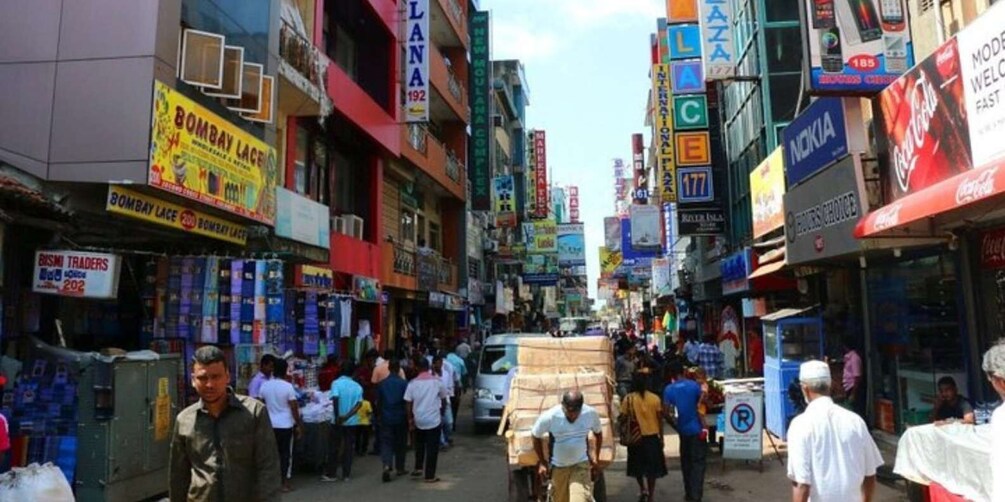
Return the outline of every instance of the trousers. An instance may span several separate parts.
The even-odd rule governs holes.
[[[426,430],[420,429],[416,429],[415,450],[415,471],[424,471],[424,478],[428,480],[435,479],[437,466],[442,426],[438,426],[434,428]]]
[[[394,425],[383,423],[379,429],[380,439],[380,450],[383,465],[385,469],[390,469],[393,467],[396,471],[401,472],[405,470],[405,459],[407,444],[408,427],[407,424],[394,424]]]
[[[551,474],[554,502],[593,502],[593,484],[591,478],[589,463],[585,462],[566,467],[553,467]]]
[[[351,473],[353,460],[355,453],[356,426],[347,426],[333,425],[331,431],[329,438],[329,446],[325,470],[325,474],[330,477],[335,477],[340,466],[342,469],[342,476],[348,478]]]
[[[279,453],[281,478],[285,481],[292,479],[292,466],[293,438],[294,428],[284,428],[282,429],[276,428],[273,429]]]
[[[686,497],[690,500],[701,500],[703,496],[703,488],[706,463],[707,443],[701,439],[700,435],[679,435],[681,468]]]

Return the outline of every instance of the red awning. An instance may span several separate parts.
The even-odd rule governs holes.
[[[885,231],[968,206],[1005,192],[1005,167],[1000,161],[985,167],[957,175],[921,190],[903,197],[896,201],[866,215],[856,226],[854,234],[857,238],[879,237]]]

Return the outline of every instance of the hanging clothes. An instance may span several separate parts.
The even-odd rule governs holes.
[[[343,299],[339,301],[340,307],[340,338],[347,338],[351,336],[352,312],[352,299]]]

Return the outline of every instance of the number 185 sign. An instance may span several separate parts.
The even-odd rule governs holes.
[[[678,167],[677,171],[678,183],[678,200],[683,203],[696,202],[711,202],[714,198],[714,194],[712,178],[712,169],[709,165],[702,167]]]

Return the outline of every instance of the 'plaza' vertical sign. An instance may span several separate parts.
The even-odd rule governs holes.
[[[430,98],[429,93],[429,37],[430,33],[429,20],[429,0],[409,0],[406,20],[406,76],[405,121],[409,123],[428,122]]]
[[[490,112],[490,88],[491,72],[489,41],[489,11],[473,11],[469,24],[471,49],[471,75],[469,79],[469,93],[471,105],[471,140],[469,144],[469,170],[468,175],[471,185],[471,209],[478,211],[491,211],[491,186],[492,178],[490,156],[491,119]]]

